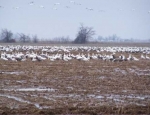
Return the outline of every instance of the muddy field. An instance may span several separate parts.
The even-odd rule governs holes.
[[[68,61],[58,60],[53,61],[47,60],[34,62],[28,59],[25,61],[16,62],[12,61],[6,61],[0,60],[0,114],[65,114],[126,114],[149,114],[150,112],[150,60],[142,59],[138,61],[128,61],[114,62],[105,60],[98,60],[82,61],[73,59]],[[133,55],[140,59],[141,53],[136,53]],[[118,55],[122,54],[119,51]],[[129,54],[123,53],[125,55]]]

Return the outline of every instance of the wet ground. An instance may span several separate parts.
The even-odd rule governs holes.
[[[146,114],[150,112],[150,60],[130,61],[118,62],[114,62],[99,60],[91,60],[86,62],[82,61],[75,60],[67,61],[57,60],[53,62],[48,60],[43,61],[39,62],[32,62],[30,59],[24,62],[20,62],[4,61],[0,60],[0,113],[17,114],[15,113],[26,114],[43,114],[54,113],[58,114],[65,113],[77,114],[100,113],[111,113],[115,114],[122,113],[144,113]]]

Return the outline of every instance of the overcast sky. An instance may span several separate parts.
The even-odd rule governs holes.
[[[37,34],[38,37],[43,38],[50,38],[62,36],[68,36],[73,39],[75,38],[79,27],[81,22],[86,26],[93,27],[96,32],[95,38],[100,35],[106,37],[115,34],[120,37],[123,38],[146,39],[150,39],[150,0],[73,0],[75,1],[67,0],[33,0],[33,4],[31,0],[0,0],[0,29],[6,28],[10,30],[14,33],[24,33],[30,35]]]

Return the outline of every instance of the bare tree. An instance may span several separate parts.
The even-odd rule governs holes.
[[[64,43],[69,43],[70,41],[70,40],[69,36],[65,37],[63,37],[65,36],[61,37],[61,42]]]
[[[29,42],[30,42],[30,37],[29,36],[22,33],[18,35],[21,37],[19,37],[20,41],[24,43]]]
[[[35,35],[32,37],[33,43],[38,43],[39,39],[38,39],[37,35]]]
[[[70,40],[69,36],[66,37],[64,36],[60,37],[56,37],[51,40],[51,42],[56,43],[69,43],[70,41]]]
[[[1,34],[1,40],[4,42],[8,42],[6,43],[12,42],[16,42],[14,41],[16,40],[12,39],[13,35],[14,34],[10,31],[6,29],[2,29]]]
[[[62,43],[69,43],[70,40],[68,36],[67,37],[61,36],[63,37],[59,37],[59,41]]]
[[[75,38],[74,43],[82,43],[80,44],[85,43],[91,38],[92,38],[92,37],[95,33],[95,32],[92,27],[87,27],[83,26],[83,24],[81,24],[81,27],[80,25],[79,29],[76,39]]]

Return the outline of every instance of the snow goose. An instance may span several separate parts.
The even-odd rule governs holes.
[[[38,6],[41,8],[46,8],[42,5]]]
[[[129,61],[134,59],[133,58],[131,54],[128,55],[130,56],[126,59]]]
[[[14,57],[17,61],[21,61],[23,59],[24,55],[22,52],[17,52],[19,53],[15,54],[15,57]]]
[[[37,58],[36,59],[39,61],[42,61],[47,59],[39,55],[35,57]]]
[[[47,51],[45,55],[43,52],[39,55],[45,58],[49,58],[48,57]]]
[[[143,56],[145,55],[141,54],[141,59],[144,59],[147,58]]]
[[[76,54],[76,59],[80,61],[82,58],[82,57],[79,53],[77,56]]]
[[[94,54],[92,54],[91,58],[95,60],[96,59],[98,59],[98,56]]]
[[[114,58],[112,53],[109,57],[109,59],[111,62]]]
[[[13,9],[19,9],[21,7],[13,7]]]
[[[34,62],[38,60],[37,59],[36,57],[32,57],[31,60],[32,61]]]
[[[146,53],[146,58],[145,56],[146,59],[150,59],[150,58]]]
[[[6,53],[4,52],[2,53],[1,54],[1,59],[7,61],[8,59],[6,57]]]
[[[63,58],[62,54],[58,54],[58,53],[54,56],[55,60],[61,60]]]
[[[34,3],[33,1],[28,4],[31,5],[31,6],[35,4]]]
[[[133,60],[138,61],[140,60],[134,56],[133,57],[132,56]]]
[[[68,56],[65,54],[63,54],[62,58],[64,61],[68,61]]]
[[[56,57],[55,59],[55,55],[50,55],[52,56],[48,56],[48,59],[51,61],[55,61]]]
[[[64,61],[68,61],[72,59],[73,58],[69,55],[64,54],[63,59]]]
[[[122,59],[123,61],[127,61],[127,57],[126,59],[125,55],[122,54]]]
[[[84,54],[82,57],[82,60],[85,61],[89,61],[90,59],[90,54],[88,54],[87,58]]]
[[[7,59],[11,61],[18,61],[12,56],[14,55],[7,55]]]
[[[60,3],[54,3],[54,5],[60,5]]]
[[[32,52],[30,55],[30,53],[26,54],[26,57],[32,59],[32,58],[36,58],[37,54],[37,53]]]
[[[8,59],[4,56],[1,55],[1,59],[5,61],[8,61]]]

